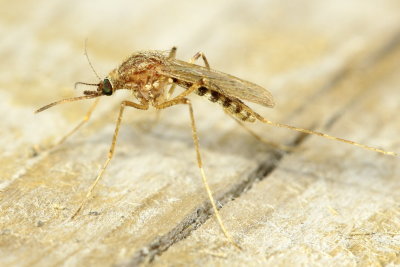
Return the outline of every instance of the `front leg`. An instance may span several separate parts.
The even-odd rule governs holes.
[[[51,148],[58,146],[65,142],[68,138],[80,129],[84,124],[88,122],[90,118],[100,99],[101,98],[97,98],[89,109],[85,116],[84,117],[78,125],[77,125],[61,138],[58,142],[51,146]]]
[[[120,110],[118,115],[115,129],[110,149],[108,155],[107,159],[101,169],[98,175],[95,180],[90,187],[86,194],[85,198],[81,203],[79,207],[76,211],[71,218],[72,219],[78,215],[80,211],[91,195],[95,187],[103,175],[103,174],[112,158],[114,154],[114,151],[121,123],[124,110],[126,106],[136,108],[136,109],[147,110],[149,105],[145,104],[139,104],[129,101],[123,101],[120,106]]]

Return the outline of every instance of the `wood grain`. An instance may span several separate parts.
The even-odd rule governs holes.
[[[188,59],[200,50],[205,53],[212,67],[264,86],[274,95],[277,106],[273,109],[252,105],[257,111],[272,120],[321,131],[365,144],[399,152],[399,111],[400,30],[399,3],[395,1],[302,1],[294,2],[204,1],[200,4],[180,1],[127,1],[101,2],[30,0],[1,4],[0,29],[2,39],[0,43],[0,110],[3,115],[0,121],[0,266],[80,266],[143,265],[166,266],[193,265],[210,266],[365,265],[400,265],[400,176],[399,159],[381,155],[344,144],[260,124],[249,125],[265,138],[278,144],[295,145],[295,150],[287,153],[277,150],[254,139],[223,113],[220,107],[197,96],[192,97],[206,173],[221,208],[221,215],[229,230],[244,249],[239,252],[227,243],[214,218],[196,166],[187,107],[176,107],[163,111],[159,123],[154,123],[155,113],[127,109],[116,150],[116,154],[92,198],[75,220],[70,219],[106,157],[110,145],[120,100],[132,97],[124,93],[111,97],[103,97],[89,124],[64,144],[51,151],[44,150],[78,123],[90,106],[89,101],[66,104],[34,116],[33,110],[54,100],[80,94],[85,88],[72,89],[75,81],[97,82],[84,56],[84,40],[88,39],[88,55],[100,76],[104,76],[134,50],[165,49],[178,45],[178,58]]]

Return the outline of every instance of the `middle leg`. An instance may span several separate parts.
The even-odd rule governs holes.
[[[155,106],[158,109],[164,109],[176,105],[180,104],[184,104],[188,105],[190,114],[192,133],[192,137],[195,147],[196,154],[198,166],[200,170],[201,175],[203,184],[206,190],[214,212],[220,227],[225,236],[231,244],[233,244],[236,248],[241,249],[241,247],[235,242],[233,238],[230,234],[226,229],[224,225],[220,215],[214,198],[204,171],[203,166],[200,150],[198,137],[195,122],[192,104],[189,99],[185,98],[175,98]]]

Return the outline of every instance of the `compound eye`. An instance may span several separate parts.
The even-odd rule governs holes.
[[[104,79],[102,89],[102,93],[105,95],[112,95],[113,91],[112,86],[109,80],[109,79],[105,78],[107,79]]]

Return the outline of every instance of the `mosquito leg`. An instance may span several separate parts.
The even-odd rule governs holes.
[[[208,80],[204,78],[202,79],[201,79],[190,87],[174,98],[174,99],[178,99],[183,98],[202,86],[207,84],[208,82]],[[166,103],[170,101],[169,100],[170,97],[173,93],[176,87],[176,84],[172,84],[172,85],[170,88],[166,97],[166,101],[162,103]],[[156,112],[156,117],[155,122],[157,122],[159,118],[161,110],[162,109],[157,109]]]
[[[262,137],[246,125],[246,124],[239,120],[235,118],[231,115],[228,112],[227,114],[234,120],[242,127],[251,135],[258,140],[263,143],[274,148],[287,152],[291,152],[295,150],[296,148],[289,146],[278,144],[275,143],[267,140]]]
[[[121,104],[119,114],[117,120],[115,129],[110,149],[108,155],[107,159],[103,165],[99,173],[87,192],[85,198],[81,203],[79,207],[76,211],[71,218],[72,219],[73,219],[78,215],[80,211],[91,195],[93,190],[103,175],[104,172],[107,167],[113,156],[116,143],[123,114],[124,110],[126,106],[144,110],[148,109],[148,105],[142,104],[138,104],[133,102],[127,101],[123,101]]]
[[[190,87],[186,90],[174,98],[182,98],[188,95],[203,85],[207,83],[207,80],[203,78],[196,83],[195,83]],[[176,85],[174,82],[169,89],[166,95],[166,100],[164,103],[169,101],[169,100],[171,96],[174,92],[176,87]],[[160,116],[161,109],[157,109],[156,113],[156,117],[154,123],[158,121]],[[172,56],[176,56],[173,53],[177,52],[176,51],[176,47],[174,47],[171,49],[170,56],[170,58],[172,53],[174,55]]]
[[[176,86],[176,84],[172,84],[167,93],[165,97],[166,101],[168,101],[173,93],[174,93]],[[156,110],[156,115],[154,120],[153,122],[154,124],[158,122],[160,118],[161,110],[159,109]]]
[[[176,87],[176,84],[172,84],[168,91],[166,97],[167,102],[171,96],[174,92]]]
[[[156,106],[157,109],[164,109],[174,105],[183,104],[188,105],[190,115],[192,132],[192,136],[195,147],[198,166],[200,170],[202,181],[206,190],[213,209],[219,225],[226,238],[236,247],[241,250],[241,247],[235,242],[233,238],[226,229],[224,225],[220,215],[214,198],[206,177],[203,167],[198,138],[197,132],[192,105],[189,99],[183,98],[174,98],[173,100],[167,101]]]
[[[168,58],[170,59],[174,59],[176,56],[177,47],[175,46],[173,46],[170,51]]]
[[[361,148],[379,153],[396,157],[400,157],[400,154],[395,152],[389,151],[387,151],[373,147],[362,144],[349,140],[333,136],[323,133],[306,129],[296,127],[280,123],[270,121],[253,111],[253,115],[260,121],[266,124],[268,124],[277,127],[283,128],[287,128],[295,131],[312,135],[315,135],[328,139],[345,143],[353,145]]]
[[[198,52],[191,58],[190,63],[194,64],[195,61],[201,56],[207,69],[210,69],[210,66],[206,57],[204,54],[205,53],[199,52]]]
[[[174,100],[180,99],[185,97],[194,91],[203,86],[207,87],[207,84],[210,82],[205,78],[203,78],[198,81],[194,83],[187,89],[172,99],[173,100],[166,101],[163,103],[161,104],[164,104]]]
[[[172,84],[169,89],[167,93],[165,98],[167,102],[169,100],[171,96],[174,92],[176,87],[176,84]],[[156,112],[156,117],[155,122],[157,122],[159,120],[160,116],[161,109],[157,109]]]
[[[188,95],[194,91],[208,82],[207,79],[203,79],[205,78],[201,79],[190,87],[174,98],[175,99],[182,98]],[[170,97],[173,93],[176,87],[176,84],[172,84],[168,92],[166,97],[166,101],[163,103],[169,102],[169,99]],[[161,109],[157,109],[156,112],[156,117],[154,123],[158,121],[160,115]],[[148,131],[149,131],[151,127],[147,129],[145,130]]]
[[[155,114],[155,116],[153,120],[146,122],[149,124],[145,124],[143,127],[139,127],[142,128],[145,132],[149,132],[155,125],[160,119],[161,114],[161,110],[160,109],[156,109]],[[165,101],[168,101],[173,93],[176,87],[176,84],[172,84],[165,96]]]
[[[58,146],[65,142],[67,138],[68,138],[73,134],[89,120],[100,99],[101,98],[96,98],[94,102],[88,111],[85,116],[79,124],[74,127],[74,128],[61,138],[58,142],[51,146],[51,148]]]

